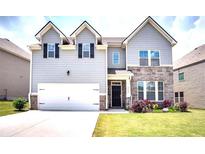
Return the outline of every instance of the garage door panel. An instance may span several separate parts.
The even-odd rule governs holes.
[[[99,84],[40,84],[38,85],[39,105],[39,109],[44,110],[99,110]]]

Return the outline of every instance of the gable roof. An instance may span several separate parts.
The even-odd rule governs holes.
[[[174,70],[178,70],[178,69],[186,67],[197,64],[203,62],[205,62],[205,44],[202,45],[196,48],[192,51],[187,54],[180,59],[175,62],[174,65]]]
[[[126,37],[122,43],[125,44],[136,34],[148,23],[149,23],[159,32],[172,44],[173,47],[177,42],[173,37],[158,24],[152,17],[148,16],[133,32],[127,37]]]
[[[15,44],[9,40],[4,38],[0,38],[0,49],[1,49],[9,53],[22,58],[26,60],[30,61],[30,58],[31,54],[30,54],[19,47]]]
[[[72,41],[69,40],[66,36],[53,22],[49,21],[43,28],[40,28],[42,29],[38,32],[37,33],[35,36],[39,41],[41,37],[41,36],[45,34],[46,32],[52,28],[59,34],[61,38],[62,38],[68,42],[70,44]]]
[[[75,31],[74,29],[74,32],[69,36],[74,37],[75,37],[85,28],[87,28],[98,38],[102,36],[96,31],[98,30],[96,30],[86,21],[85,21],[79,26],[78,27]]]

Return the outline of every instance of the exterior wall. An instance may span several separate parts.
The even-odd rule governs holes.
[[[111,108],[112,99],[111,94],[112,90],[111,87],[112,89],[111,82],[114,81],[122,81],[122,101],[123,107],[125,107],[126,101],[126,81],[124,80],[108,80],[108,108]]]
[[[205,62],[203,63],[202,63],[177,70],[174,71],[174,92],[184,92],[184,100],[191,106],[189,107],[201,108],[205,108],[205,97],[204,93],[205,91]],[[179,81],[178,78],[178,73],[180,72],[184,72],[184,79],[183,81]]]
[[[107,57],[108,63],[108,68],[125,68],[126,66],[126,57],[124,56],[126,56],[125,52],[126,51],[121,48],[108,47],[108,52],[107,56],[109,57]],[[112,55],[115,50],[116,52],[116,50],[120,52],[120,64],[116,65],[115,66],[112,62]]]
[[[85,28],[76,38],[76,50],[71,51],[65,50],[59,50],[59,54],[60,58],[43,58],[43,49],[40,51],[33,51],[32,56],[32,86],[31,93],[37,93],[37,87],[38,83],[100,83],[100,93],[106,93],[106,55],[105,51],[99,51],[95,49],[95,58],[86,58],[78,59],[78,52],[77,43],[95,43],[95,37],[89,30]],[[50,30],[42,37],[43,43],[51,43],[60,42],[59,34],[52,30]],[[68,77],[67,73],[68,69],[70,71],[70,75]]]
[[[135,65],[139,66],[139,62],[138,51],[141,50],[159,50],[160,52],[160,61],[161,65],[172,65],[172,49],[171,45],[151,24],[147,23],[132,39],[128,42],[127,47],[127,64]]]
[[[135,75],[132,78],[131,82],[131,86],[132,102],[138,100],[138,94],[137,85],[137,81],[163,81],[164,85],[164,99],[168,99],[173,100],[174,96],[173,95],[173,68],[171,67],[128,67],[128,70],[133,71],[131,72]]]
[[[28,98],[29,88],[29,77],[30,71],[29,73],[30,67],[30,63],[29,61],[22,58],[20,58],[5,51],[1,50],[0,51],[0,97],[1,99],[1,95],[5,95],[6,93],[4,89],[8,90],[7,91],[7,99],[10,100],[16,99],[18,97],[23,97]]]

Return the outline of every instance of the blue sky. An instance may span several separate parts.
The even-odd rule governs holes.
[[[0,18],[0,37],[9,39],[27,51],[27,45],[39,42],[35,39],[34,35],[50,20],[56,24],[58,28],[68,36],[85,20],[86,20],[103,36],[121,36],[125,37],[129,35],[147,16],[56,16],[22,16],[14,17],[4,16]],[[204,29],[205,21],[205,17],[193,16],[153,16],[154,19],[168,32],[178,41],[177,45],[173,49],[173,61],[178,59],[198,46],[205,43],[205,27]]]

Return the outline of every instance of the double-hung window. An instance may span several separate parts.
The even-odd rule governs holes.
[[[138,100],[142,100],[147,99],[153,101],[163,101],[164,99],[164,91],[163,82],[159,81],[138,81],[137,84],[137,90]]]
[[[48,43],[47,51],[49,59],[50,58],[54,58],[55,54],[55,44],[53,43]]]
[[[180,102],[183,102],[184,100],[184,92],[179,92],[180,98]]]
[[[181,102],[185,101],[184,100],[184,92],[175,92],[175,101],[176,103]]]
[[[120,55],[119,51],[114,51],[112,54],[112,62],[115,66],[116,65],[120,63]]]
[[[175,92],[175,102],[178,103],[179,101],[179,97],[178,92]]]
[[[150,100],[155,100],[155,82],[147,82],[147,88],[146,86],[147,90],[147,99]]]
[[[139,81],[138,84],[138,99],[140,100],[144,100],[144,82],[143,81]]]
[[[139,65],[142,66],[160,66],[160,55],[159,51],[149,50],[143,50],[139,51]]]
[[[158,100],[163,100],[163,82],[158,82]]]
[[[83,43],[82,45],[82,49],[83,57],[85,58],[89,58],[90,56],[90,44],[88,43]]]
[[[151,66],[159,66],[160,65],[159,52],[160,51],[150,51],[151,57]]]
[[[179,80],[179,81],[183,81],[184,79],[184,72],[182,72],[178,74]]]
[[[148,66],[148,51],[140,51],[139,54],[140,60],[139,63],[140,61],[140,66]]]

